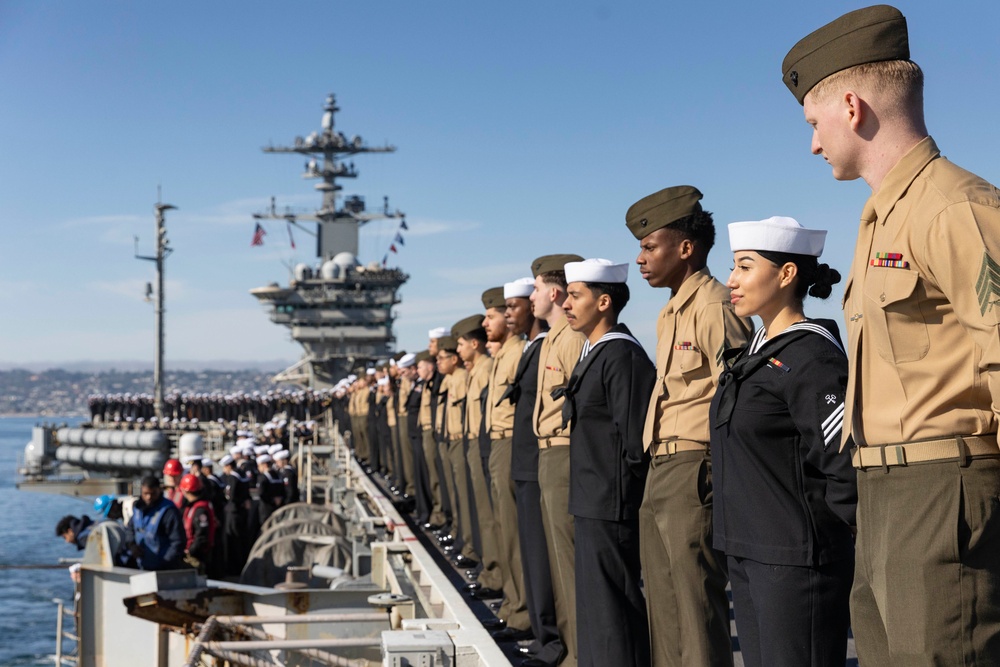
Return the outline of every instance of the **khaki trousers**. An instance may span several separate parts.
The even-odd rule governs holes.
[[[858,502],[855,580],[851,596],[851,618],[860,665],[907,667],[1000,665],[1000,459],[978,459],[963,467],[952,461],[858,471]]]
[[[559,634],[568,653],[560,664],[564,667],[575,667],[577,663],[577,633],[575,571],[575,546],[573,517],[568,512],[569,482],[569,446],[558,446],[539,450],[538,482],[540,487],[542,515],[548,549]]]
[[[477,579],[482,586],[496,590],[501,590],[503,585],[503,576],[498,559],[499,547],[498,527],[494,517],[491,493],[484,476],[478,439],[474,438],[469,444],[467,458],[479,525],[482,569]]]
[[[478,562],[479,557],[474,548],[474,539],[473,535],[474,525],[473,506],[470,496],[470,489],[464,444],[462,439],[453,439],[449,442],[448,451],[450,466],[455,485],[455,500],[453,504],[454,520],[454,527],[453,534],[461,540],[462,544],[461,554]]]
[[[728,579],[725,557],[712,549],[712,487],[710,462],[706,453],[695,451],[657,457],[651,462],[639,515],[640,549],[653,667],[732,667],[733,660],[726,586]]]
[[[514,483],[511,477],[512,438],[492,439],[489,466],[492,488],[493,505],[499,538],[499,550],[498,557],[504,579],[503,583],[504,599],[498,615],[509,627],[519,630],[526,630],[530,628],[530,618],[528,614],[521,563],[519,536],[517,529],[517,510],[514,492]]]
[[[400,415],[397,422],[396,431],[398,446],[400,450],[403,470],[403,476],[405,477],[404,488],[404,493],[411,497],[415,497],[415,480],[414,467],[413,448],[410,441],[406,415]]]
[[[357,416],[353,421],[353,434],[355,442],[355,453],[361,459],[367,460],[369,457],[369,447],[367,421],[367,415],[362,416]]]
[[[447,522],[444,512],[444,503],[442,481],[439,474],[438,449],[436,440],[433,431],[425,428],[422,433],[424,455],[427,466],[430,485],[430,493],[432,501],[429,523],[436,525],[442,525]]]

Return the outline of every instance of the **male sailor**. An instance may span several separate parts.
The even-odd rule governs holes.
[[[645,666],[649,664],[649,639],[645,603],[640,586],[641,575],[638,516],[647,472],[647,460],[641,439],[648,401],[655,381],[655,368],[639,343],[618,319],[630,296],[626,282],[628,266],[600,258],[566,263],[567,296],[562,306],[571,328],[587,337],[580,359],[564,390],[563,420],[571,426],[569,510],[574,519],[578,654],[579,665]]]

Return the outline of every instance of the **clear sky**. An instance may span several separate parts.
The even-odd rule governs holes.
[[[166,220],[174,252],[167,262],[167,360],[297,360],[300,350],[247,291],[289,277],[285,264],[312,260],[313,240],[299,231],[292,251],[283,225],[268,222],[264,247],[250,247],[254,213],[276,196],[279,206],[316,207],[321,199],[302,172],[302,156],[264,154],[260,149],[319,129],[325,95],[334,91],[341,107],[337,127],[372,144],[393,143],[398,153],[357,157],[360,179],[343,184],[377,208],[385,194],[408,218],[405,246],[389,260],[413,276],[403,288],[396,329],[400,349],[421,350],[428,330],[479,311],[482,290],[527,274],[533,257],[559,251],[632,262],[639,246],[623,224],[631,203],[667,185],[696,184],[716,219],[719,240],[709,266],[723,281],[731,264],[725,223],[785,214],[830,232],[824,259],[845,274],[867,185],[833,181],[828,165],[809,153],[810,133],[799,106],[780,82],[780,60],[797,39],[863,2],[846,2],[506,2],[68,2],[0,1],[0,362],[153,359],[153,308],[141,299],[153,265],[133,259],[135,234],[141,255],[153,252],[153,207],[161,184],[164,201],[179,207]],[[928,127],[946,156],[997,184],[1000,2],[898,2],[909,21],[912,58],[925,69]],[[621,317],[652,352],[656,315],[670,294],[647,286],[631,268],[632,300]],[[396,228],[394,224],[372,224],[361,235],[361,261],[381,260]],[[807,314],[841,319],[839,285],[828,302],[806,301]]]

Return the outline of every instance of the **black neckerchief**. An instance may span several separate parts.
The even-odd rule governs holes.
[[[564,430],[568,424],[571,430],[575,423],[576,417],[575,395],[579,389],[579,384],[584,374],[600,354],[608,346],[604,345],[597,345],[576,366],[565,386],[553,389],[550,395],[554,401],[564,397],[562,409],[562,427]]]
[[[516,405],[520,397],[521,393],[520,383],[530,364],[533,355],[537,355],[540,349],[541,337],[536,338],[538,345],[531,344],[526,353],[522,354],[521,358],[513,380],[507,387],[496,403],[496,408],[505,400],[509,400],[512,405]]]
[[[720,428],[730,421],[738,396],[739,386],[777,354],[789,345],[813,333],[807,330],[801,330],[788,333],[772,339],[755,354],[746,354],[746,346],[735,351],[730,349],[724,357],[728,363],[730,359],[734,359],[734,363],[720,375],[718,390],[720,397],[713,428]]]

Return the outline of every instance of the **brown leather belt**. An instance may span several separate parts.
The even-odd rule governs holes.
[[[964,466],[969,459],[984,458],[1000,458],[1000,448],[995,434],[977,435],[957,435],[947,438],[939,438],[861,447],[855,447],[852,452],[852,463],[857,469],[882,468],[887,472],[889,467],[904,466],[945,461],[954,461]]]
[[[570,443],[568,438],[564,437],[551,437],[549,438],[538,438],[538,444],[540,449],[547,449],[551,447],[562,446],[569,446]]]
[[[498,430],[491,430],[490,435],[491,439],[495,440],[499,439],[508,438],[512,437],[513,433],[513,429],[502,429]]]
[[[708,447],[707,443],[697,441],[680,439],[675,439],[666,441],[654,442],[651,447],[652,452],[652,456],[671,456],[679,452],[698,451],[707,451]]]

